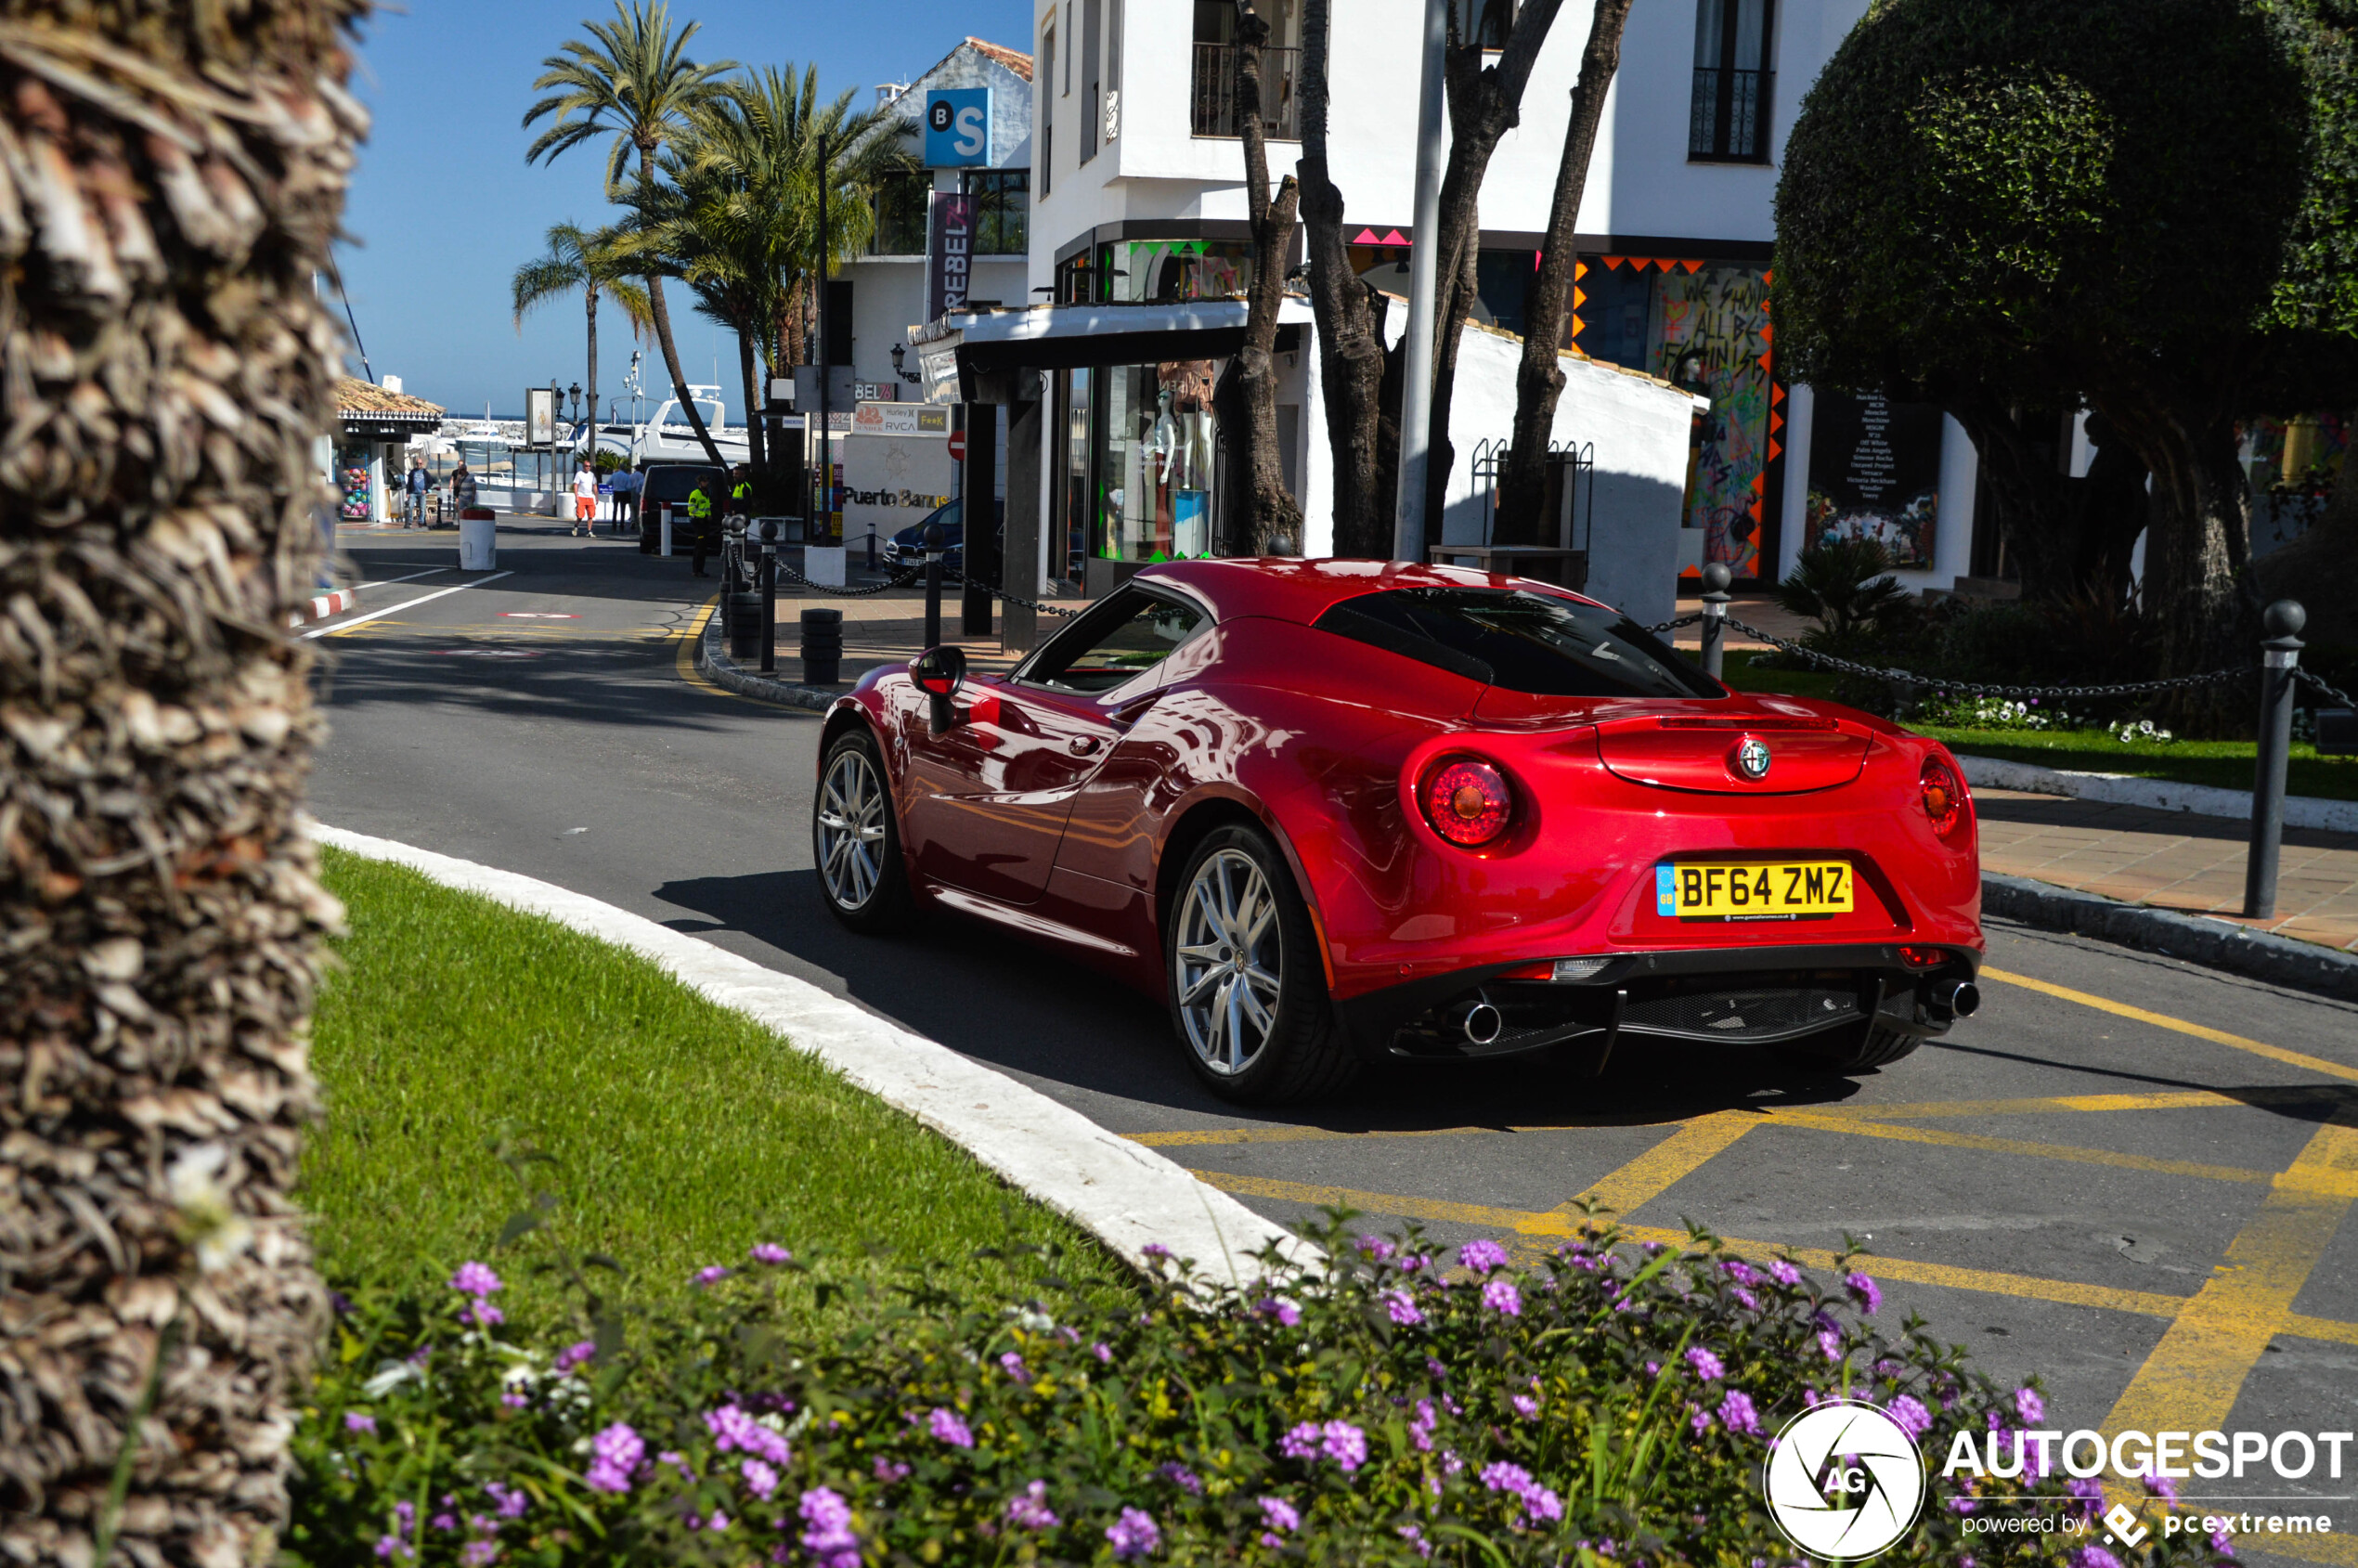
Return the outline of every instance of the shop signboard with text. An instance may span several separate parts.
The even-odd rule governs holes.
[[[848,544],[859,544],[872,529],[882,539],[920,521],[955,493],[955,466],[949,453],[952,411],[945,406],[914,403],[862,402],[852,412],[850,433],[841,443],[843,539]]]
[[[939,320],[949,312],[965,309],[971,286],[975,198],[962,193],[937,192],[932,197],[927,239],[927,320]]]
[[[1842,538],[1880,543],[1895,568],[1930,568],[1934,562],[1943,415],[1935,405],[1895,401],[1880,395],[1856,395],[1822,389],[1816,393],[1810,443],[1809,492],[1805,547]]]
[[[924,135],[925,163],[935,168],[988,166],[991,162],[991,89],[986,88],[929,89],[926,95]]]

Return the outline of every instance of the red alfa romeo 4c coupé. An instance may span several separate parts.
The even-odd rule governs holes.
[[[968,676],[954,647],[867,676],[826,715],[812,823],[820,880],[834,914],[856,930],[884,930],[933,905],[998,923],[1163,997],[1189,1063],[1216,1093],[1266,1102],[1329,1090],[1365,1061],[1552,1053],[1594,1063],[1665,1040],[1767,1046],[1843,1071],[1891,1063],[1975,1008],[1982,940],[1975,810],[1955,762],[1938,744],[1828,702],[1730,693],[1618,612],[1550,585],[1475,572],[1341,560],[1217,560],[1151,566],[1067,625],[1006,674]]]

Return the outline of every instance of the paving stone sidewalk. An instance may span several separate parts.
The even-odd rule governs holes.
[[[2247,927],[2358,953],[2358,836],[2301,828],[2286,830],[2279,864],[2277,913],[2267,920],[2241,916],[2248,838],[2248,823],[2181,812],[1998,789],[1976,789],[1983,868],[2132,903],[2232,921]]]

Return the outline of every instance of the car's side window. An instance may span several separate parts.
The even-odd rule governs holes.
[[[1018,679],[1065,692],[1095,694],[1121,686],[1157,665],[1210,623],[1207,616],[1193,605],[1127,587],[1095,608],[1048,644],[1018,674]]]

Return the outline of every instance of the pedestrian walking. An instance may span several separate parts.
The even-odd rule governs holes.
[[[405,509],[408,521],[421,525],[424,523],[426,498],[434,484],[421,455],[413,455],[411,467],[405,478],[406,504]]]
[[[693,575],[699,577],[706,576],[705,563],[710,551],[715,525],[715,504],[713,493],[719,486],[716,480],[706,477],[698,479],[688,499],[687,507],[693,538],[692,553]]]
[[[620,533],[628,522],[630,531],[637,532],[640,493],[643,481],[641,474],[627,467],[615,472],[610,478],[615,511],[615,530]]]
[[[598,480],[590,462],[585,459],[578,464],[573,483],[576,513],[574,534],[577,536],[589,536],[597,507]]]
[[[475,478],[461,456],[450,477],[451,497],[454,509],[462,512],[476,505],[478,493]]]

